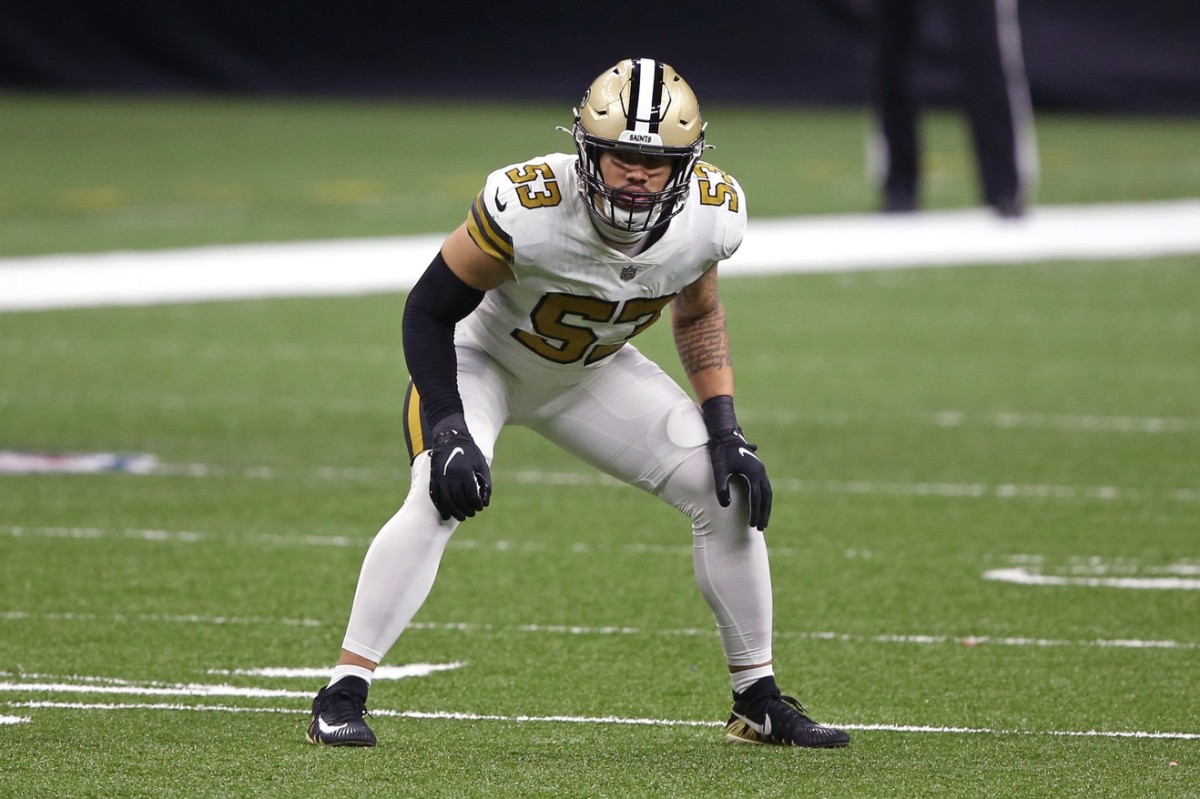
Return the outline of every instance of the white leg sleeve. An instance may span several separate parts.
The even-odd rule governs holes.
[[[379,663],[395,643],[430,594],[446,545],[459,523],[452,518],[443,522],[428,495],[430,480],[430,454],[422,451],[413,462],[410,490],[402,506],[377,534],[364,558],[342,648]],[[503,378],[487,356],[475,350],[459,348],[458,353],[458,381],[468,425],[478,446],[490,462],[497,437],[506,419],[508,404]]]
[[[746,493],[736,484],[731,493],[733,500],[728,508],[722,508],[717,501],[707,449],[699,448],[671,475],[660,497],[692,518],[694,571],[699,588],[715,617],[727,662],[730,666],[747,666],[767,663],[772,660],[773,600],[767,549],[763,533],[749,526]]]
[[[699,409],[673,380],[629,344],[568,395],[569,403],[546,403],[529,425],[568,451],[609,474],[656,495],[692,519],[695,576],[701,592],[714,613],[729,666],[761,665],[772,659],[772,595],[766,543],[762,533],[749,527],[745,491],[734,485],[730,508],[719,507],[706,443],[708,437]]]
[[[445,548],[458,523],[454,518],[443,522],[428,496],[430,456],[426,453],[417,457],[413,465],[411,489],[403,505],[379,531],[369,548],[362,565],[343,648],[376,662],[381,661],[425,601],[432,587]]]

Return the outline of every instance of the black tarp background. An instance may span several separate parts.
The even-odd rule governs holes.
[[[773,2],[656,2],[597,4],[546,0],[442,2],[219,0],[0,0],[0,89],[38,91],[431,97],[573,98],[600,71],[622,57],[647,55],[671,62],[706,101],[844,105],[865,103],[869,92],[868,0],[777,0]],[[1035,106],[1042,109],[1191,113],[1200,111],[1200,0],[1021,0],[1020,14],[1027,67]],[[918,84],[927,101],[954,102],[958,88],[949,40],[931,0]]]

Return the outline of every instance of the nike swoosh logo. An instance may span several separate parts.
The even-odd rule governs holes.
[[[318,717],[318,727],[320,732],[325,735],[336,733],[348,726],[348,722],[336,726],[327,724],[323,718]]]
[[[764,722],[759,724],[744,716],[735,712],[734,715],[754,731],[759,734],[765,736],[771,735],[772,729],[772,723],[769,714],[764,714]]]
[[[748,456],[761,461],[753,452],[745,448],[739,447],[737,452],[744,457]]]
[[[452,451],[445,464],[443,470],[443,476],[446,475],[451,462],[457,455],[465,455],[465,450],[461,447],[455,447]]]
[[[500,201],[500,191],[498,187],[495,196],[495,203],[498,211],[502,212],[506,210],[507,204]]]

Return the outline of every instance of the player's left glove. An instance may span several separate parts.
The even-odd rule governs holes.
[[[430,496],[442,519],[447,520],[452,517],[462,521],[489,506],[491,492],[490,471],[485,457],[472,438],[461,414],[452,414],[434,425],[432,432]]]
[[[741,478],[747,486],[750,525],[760,530],[767,528],[772,502],[772,491],[764,464],[755,454],[757,447],[747,441],[736,420],[732,396],[722,395],[707,400],[700,406],[709,436],[708,446],[718,501],[722,507],[728,507],[731,501],[729,483],[735,476]]]

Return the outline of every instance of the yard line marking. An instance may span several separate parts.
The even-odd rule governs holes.
[[[340,547],[361,545],[366,547],[370,542],[370,536],[355,538],[344,536],[289,536],[274,534],[222,536],[192,531],[169,531],[153,529],[128,529],[118,530],[84,527],[56,527],[0,526],[0,530],[15,538],[55,538],[81,540],[116,538],[156,542],[196,543],[206,541],[252,541],[265,544],[275,544]]]
[[[863,480],[822,480],[778,477],[771,480],[776,493],[785,492],[811,494],[986,499],[1034,499],[1122,501],[1146,501],[1160,498],[1189,503],[1200,502],[1200,488],[1171,488],[1152,491],[1129,487],[1040,484],[1004,484],[937,482],[910,482]],[[510,480],[523,485],[549,486],[627,488],[625,483],[601,473],[518,470],[511,472],[500,470],[493,473],[499,482]],[[205,477],[236,477],[259,480],[277,480],[295,478],[298,473],[265,466],[246,466],[234,468],[203,464],[160,464],[145,474],[162,476]],[[355,469],[325,466],[301,472],[321,480],[343,480],[353,482],[393,481],[400,472],[393,470]],[[62,537],[92,538],[87,528],[63,528]],[[128,537],[155,540],[154,535],[163,535],[162,531],[131,531]],[[321,541],[336,545],[337,538],[314,537],[314,542]],[[10,535],[21,536],[23,528],[9,527]],[[287,539],[263,537],[262,541],[282,542]],[[178,540],[187,540],[187,533],[174,533]]]
[[[153,529],[132,529],[114,530],[85,527],[42,527],[8,526],[1,528],[11,537],[61,538],[68,539],[87,540],[116,537],[156,542],[171,541],[193,543],[208,537],[203,533],[188,531],[169,531]]]
[[[1002,412],[982,417],[990,424],[1005,429],[1046,429],[1071,432],[1168,434],[1200,432],[1200,419],[1184,418],[1118,416],[1023,413],[1014,412]],[[943,412],[938,414],[937,421],[940,426],[956,426],[970,417],[961,413],[962,418],[958,423],[953,423],[953,416]]]
[[[1113,500],[1144,500],[1155,495],[1139,489],[1104,486],[1086,486],[1039,484],[1001,484],[934,482],[898,482],[863,480],[845,481],[786,478],[772,478],[772,485],[775,490],[812,494],[952,498],[1012,499]],[[512,473],[498,472],[500,479],[513,479],[520,484],[586,487],[624,487],[621,482],[602,474],[548,472],[537,470],[520,470]],[[1160,496],[1179,501],[1192,502],[1200,501],[1200,490],[1184,489],[1167,489]]]
[[[267,667],[251,669],[211,669],[206,672],[211,675],[222,676],[234,675],[239,676],[259,676],[271,678],[299,678],[327,680],[330,674],[330,667],[308,668]],[[395,680],[428,676],[435,673],[463,668],[467,663],[460,661],[442,664],[414,663],[397,666],[379,666],[374,672],[374,680]]]
[[[371,716],[420,720],[472,721],[493,721],[509,723],[553,723],[670,727],[721,728],[726,722],[706,720],[669,719],[553,715],[543,716],[488,714],[442,711],[400,711],[385,709],[373,709]],[[1034,730],[886,724],[851,724],[831,722],[832,726],[848,730],[911,733],[1013,736],[1053,736],[1130,739],[1199,740],[1200,733],[1163,731],[1083,730]],[[111,711],[116,710],[149,710],[244,713],[275,713],[293,715],[309,715],[309,709],[288,708],[241,707],[220,705],[152,704],[93,704],[42,701],[38,702],[8,702],[8,707],[28,709],[54,709]]]
[[[1024,637],[960,636],[920,634],[853,634],[828,631],[790,631],[776,629],[775,638],[864,643],[977,646],[990,644],[1017,647],[1082,647],[1180,650],[1200,650],[1200,642],[1167,640],[1111,639],[1073,640]],[[407,629],[412,630],[465,632],[483,631],[488,632],[516,631],[530,633],[580,635],[634,635],[705,636],[718,634],[714,628],[690,628],[659,630],[625,626],[582,626],[525,624],[501,626],[484,623],[448,622],[412,622]]]
[[[1120,577],[1079,576],[1077,566],[1070,577],[1050,576],[1020,568],[990,570],[983,575],[984,579],[1030,585],[1085,585],[1135,589],[1198,590],[1200,580],[1137,576],[1130,574]],[[151,542],[176,542],[233,541],[235,536],[210,535],[202,532],[147,529],[106,530],[99,528],[0,526],[0,533],[17,538],[55,538],[79,540],[118,538]],[[604,545],[579,542],[564,544],[554,551],[543,542],[482,541],[455,537],[448,545],[455,549],[522,553],[555,551],[589,555]],[[239,543],[255,542],[269,545],[335,547],[367,547],[371,537],[260,534],[235,537]],[[198,621],[206,623],[245,624],[280,623],[298,626],[320,626],[320,621],[305,619],[293,620],[185,616],[167,617],[157,614],[144,614],[135,618],[140,621]],[[891,485],[895,492],[927,496],[980,496],[986,493],[984,486],[944,484]],[[635,543],[610,547],[618,551],[639,554],[674,556],[690,555],[692,546]],[[1200,576],[1200,564],[1173,564],[1163,567],[1144,567],[1146,572],[1163,572],[1188,577]],[[1063,496],[1063,491],[1031,491],[1033,487],[999,486],[994,490],[997,496],[1008,497],[1023,494],[1050,496]],[[802,549],[772,545],[768,547],[773,556],[793,556],[804,554]],[[844,490],[859,493],[878,489],[881,484],[843,483]],[[28,617],[23,611],[0,612],[0,620],[14,620]],[[1096,490],[1093,495],[1101,499],[1115,499],[1117,489]],[[849,559],[873,557],[870,552],[847,550],[845,556]],[[48,614],[40,617],[67,621],[75,618],[70,614]],[[1200,500],[1200,491],[1192,491],[1187,499]],[[85,614],[77,618],[95,619],[99,617]],[[112,620],[127,620],[125,616],[115,615]],[[1184,498],[1182,490],[1173,492],[1180,499]],[[1099,567],[1091,566],[1088,570],[1094,575]],[[777,486],[789,482],[776,480]]]
[[[194,705],[170,703],[91,703],[44,701],[5,702],[4,704],[11,708],[39,709],[96,710],[100,711],[127,710],[195,711],[204,712],[251,713],[296,714],[310,714],[311,710],[294,708],[258,707],[244,707],[221,705]]]
[[[0,450],[0,474],[79,474],[118,473],[149,474],[157,465],[157,458],[152,455],[99,452],[55,453]]]
[[[1200,740],[1200,733],[1148,731],[1119,731],[1093,730],[1080,731],[1068,730],[1012,730],[989,728],[945,727],[912,725],[869,724],[834,724],[842,729],[861,731],[883,731],[954,734],[1015,735],[1023,735],[1151,739],[1190,740]]]
[[[34,693],[38,692],[53,693],[102,694],[145,696],[224,696],[254,698],[312,698],[312,691],[301,691],[220,685],[192,684],[173,686],[97,685],[64,683],[18,682],[2,681],[0,685],[0,692]]]
[[[900,414],[864,413],[853,415],[845,411],[749,408],[740,415],[749,420],[789,425],[801,424],[842,427],[866,420],[908,424],[915,420],[941,428],[955,428],[971,426],[989,426],[1007,430],[1018,429],[1045,430],[1065,432],[1137,434],[1159,435],[1168,434],[1200,433],[1200,418],[1086,414],[1056,414],[1010,411],[979,413],[951,409]]]
[[[52,675],[40,673],[24,672],[16,673],[0,671],[0,677],[7,678],[19,678],[29,680],[66,680],[75,683],[93,683],[113,685],[137,685],[135,681],[120,678],[86,675]],[[162,685],[162,683],[142,681],[141,684],[148,685]]]
[[[789,479],[785,478],[779,482],[785,488],[798,492],[883,496],[951,498],[1038,499],[1071,499],[1108,500],[1141,498],[1141,493],[1135,489],[1122,489],[1110,486],[1082,486],[1039,484],[1003,484],[928,482],[913,483],[869,481],[817,481]]]
[[[1171,435],[1200,433],[1200,418],[1093,414],[1058,414],[1012,411],[977,413],[954,409],[896,414],[865,412],[853,415],[844,411],[773,409],[748,409],[741,415],[751,421],[791,425],[799,424],[846,427],[855,423],[884,421],[907,426],[915,421],[941,428],[985,426],[1008,430],[1047,430],[1059,432]],[[279,470],[262,466],[223,467],[205,464],[164,464],[150,453],[58,452],[0,450],[0,474],[95,473],[121,473],[190,476],[243,476],[275,480]],[[317,467],[318,474],[327,479],[366,480],[381,479],[380,470],[366,467],[325,467]],[[145,394],[121,394],[124,401],[155,402],[175,412],[186,407],[186,399],[179,397],[148,398]],[[44,404],[50,398],[28,393],[0,392],[0,404]],[[330,406],[345,411],[346,400]],[[279,405],[294,406],[295,402],[279,401]],[[401,469],[388,469],[392,475],[401,473]],[[251,404],[248,399],[238,404]]]
[[[1006,636],[1000,637],[984,636],[956,636],[907,634],[859,635],[839,633],[776,631],[776,637],[867,643],[886,643],[928,645],[959,645],[969,647],[988,645],[1047,648],[1060,647],[1081,647],[1184,650],[1200,650],[1200,643],[1169,640],[1111,639],[1073,640]]]
[[[357,537],[341,536],[263,534],[255,535],[213,535],[197,532],[174,533],[156,530],[106,530],[97,528],[7,527],[0,526],[0,536],[6,531],[13,538],[56,538],[82,540],[117,538],[155,542],[175,542],[196,543],[210,541],[235,541],[240,544],[251,543],[292,546],[337,547],[368,547],[371,540],[370,534]],[[454,538],[447,545],[454,549],[506,552],[539,553],[549,551],[549,545],[539,542],[515,542],[504,540],[481,541],[465,538]],[[632,543],[607,548],[637,554],[670,555],[691,555],[691,544],[667,545]],[[576,542],[557,549],[574,554],[591,554],[598,545]],[[789,556],[800,554],[797,548],[771,546],[772,555]],[[851,557],[862,555],[856,551]]]
[[[772,486],[779,492],[881,496],[951,498],[1031,499],[1096,500],[1145,500],[1150,494],[1142,490],[1109,486],[1083,486],[1040,484],[992,484],[980,483],[855,481],[814,480],[791,478],[772,478]],[[513,473],[498,472],[502,479],[510,478],[521,484],[585,487],[624,487],[623,483],[603,474],[560,473],[531,470],[521,470]],[[1186,489],[1167,489],[1160,494],[1165,498],[1186,502],[1200,502],[1200,490]]]
[[[0,715],[0,725],[14,725],[24,723],[29,723],[33,720],[28,717]]]
[[[1047,575],[1018,567],[990,570],[983,573],[983,578],[987,580],[1037,586],[1071,586],[1104,587],[1139,590],[1200,590],[1200,579],[1181,577],[1112,577]]]
[[[856,643],[977,646],[990,645],[1017,647],[1079,647],[1174,650],[1192,651],[1200,648],[1200,642],[1169,640],[1117,639],[1057,639],[1009,636],[957,636],[933,634],[855,634],[826,631],[775,630],[775,638]],[[406,629],[414,631],[457,632],[513,632],[550,635],[697,636],[714,636],[718,633],[712,628],[651,629],[617,625],[606,626],[526,624],[507,625],[467,622],[411,622]],[[0,611],[0,620],[37,620],[93,622],[98,620],[131,621],[155,621],[168,623],[229,624],[233,623],[274,624],[293,626],[317,627],[326,623],[315,620],[270,619],[265,618],[243,619],[183,615],[173,616],[125,616],[118,614],[105,618],[97,614],[56,613],[33,613],[22,611]],[[0,677],[13,676],[0,671]]]
[[[190,614],[114,614],[105,616],[89,613],[33,613],[25,611],[10,610],[0,612],[0,621],[44,620],[55,621],[80,621],[91,622],[100,620],[118,622],[191,623],[220,625],[256,625],[260,624],[305,627],[320,627],[324,622],[311,619],[294,619],[284,618],[205,616]]]

